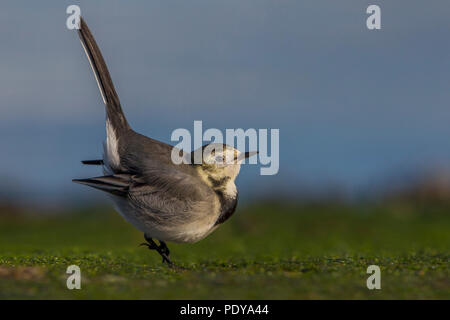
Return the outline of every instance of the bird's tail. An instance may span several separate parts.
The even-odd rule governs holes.
[[[108,70],[100,50],[84,19],[80,17],[80,26],[78,30],[78,34],[85,52],[88,58],[96,79],[103,100],[105,104],[107,119],[111,124],[114,130],[119,134],[125,130],[131,129],[123,112],[118,96],[116,92]]]

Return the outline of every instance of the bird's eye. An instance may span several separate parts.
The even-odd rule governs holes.
[[[222,156],[216,156],[215,159],[216,163],[223,163],[224,161],[224,157]]]

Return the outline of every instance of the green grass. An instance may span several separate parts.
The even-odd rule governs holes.
[[[141,234],[125,222],[112,209],[98,208],[63,215],[43,218],[0,215],[0,299],[45,299],[49,298],[64,299],[278,299],[450,299],[449,257],[450,233],[450,208],[442,206],[383,205],[348,206],[338,205],[268,205],[241,207],[233,217],[206,239],[196,244],[169,244],[172,259],[184,269],[175,270],[163,265],[158,255],[138,245],[143,239]],[[80,266],[82,274],[82,290],[68,290],[66,286],[66,267],[73,264]],[[381,267],[381,290],[368,290],[366,286],[366,269],[371,263]]]

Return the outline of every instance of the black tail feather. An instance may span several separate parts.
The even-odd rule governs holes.
[[[128,192],[131,182],[130,175],[124,174],[115,175],[103,176],[85,179],[72,179],[73,182],[89,186],[97,189],[103,191],[120,196],[126,196]]]
[[[130,129],[130,127],[128,123],[121,107],[120,101],[115,89],[107,67],[100,50],[84,19],[80,17],[80,26],[78,33],[83,47],[88,58],[93,71],[104,102],[106,106],[107,117],[116,131],[120,131]]]
[[[83,160],[82,162],[81,160],[82,164],[89,165],[104,165],[104,164],[103,160]]]

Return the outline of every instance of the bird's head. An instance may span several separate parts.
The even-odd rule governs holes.
[[[229,187],[228,184],[233,183],[239,173],[241,164],[245,159],[258,153],[259,152],[242,152],[226,144],[214,143],[203,146],[192,154],[193,158],[201,152],[202,156],[202,161],[200,165],[197,165],[203,179],[209,185],[214,189],[218,190]]]

